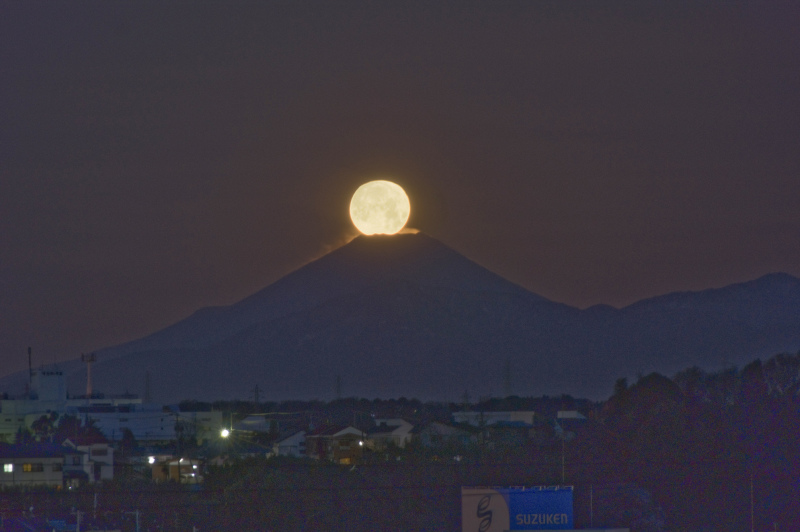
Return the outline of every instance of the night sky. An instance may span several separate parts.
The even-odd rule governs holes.
[[[800,3],[710,2],[167,2],[0,2],[0,375],[27,367],[26,346],[33,346],[35,365],[79,357],[80,353],[138,338],[176,322],[202,307],[234,303],[354,237],[347,210],[351,194],[365,180],[388,177],[406,188],[413,206],[409,223],[484,266],[542,296],[583,308],[600,302],[617,306],[673,291],[717,287],[778,271],[800,275]]]

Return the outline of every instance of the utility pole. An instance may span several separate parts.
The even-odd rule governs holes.
[[[76,532],[80,532],[81,520],[81,518],[84,513],[79,510],[75,509],[75,514],[77,515],[76,528]]]
[[[140,532],[140,525],[139,518],[140,512],[138,509],[133,512],[125,512],[126,514],[135,515],[136,523],[136,532]]]
[[[751,472],[750,481],[750,514],[751,528],[751,532],[754,532],[754,492],[753,479],[753,475]]]

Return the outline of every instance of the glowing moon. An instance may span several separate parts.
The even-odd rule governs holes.
[[[410,202],[402,187],[392,182],[383,180],[376,180],[361,185],[353,195],[350,205],[350,216],[357,229],[366,235],[377,234],[395,234],[403,228],[409,218],[410,210]]]

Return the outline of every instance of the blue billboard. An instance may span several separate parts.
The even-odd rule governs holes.
[[[529,488],[519,487],[462,487],[462,532],[500,532],[508,530],[566,530],[573,529],[573,491],[571,487],[533,487]]]

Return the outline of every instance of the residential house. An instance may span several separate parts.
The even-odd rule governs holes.
[[[83,458],[82,467],[90,483],[106,480],[112,480],[114,475],[114,449],[104,437],[97,436],[93,437],[70,437],[62,443],[63,445],[84,453]]]
[[[436,421],[432,421],[422,426],[414,428],[412,432],[423,446],[430,448],[450,445],[469,446],[477,443],[479,430],[471,426],[458,427]]]
[[[342,464],[356,463],[362,454],[366,434],[360,429],[350,426],[338,426],[322,426],[306,434],[306,453],[309,457],[322,460],[328,460]]]
[[[272,456],[290,456],[297,457],[306,456],[306,431],[300,430],[292,433],[285,437],[280,438],[273,443]]]
[[[404,448],[411,439],[413,426],[411,423],[400,418],[393,418],[389,419],[375,419],[376,425],[367,431],[367,436],[366,445],[372,449],[377,450],[381,450],[393,445],[400,448]]]

